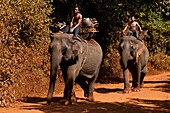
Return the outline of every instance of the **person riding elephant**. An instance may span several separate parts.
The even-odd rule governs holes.
[[[75,101],[76,101],[75,94],[73,90],[73,86],[75,82],[79,84],[82,88],[84,91],[84,95],[89,101],[93,101],[94,99],[93,95],[94,89],[94,84],[98,76],[99,71],[102,60],[103,53],[100,45],[93,39],[89,41],[81,41],[72,39],[73,35],[74,34],[61,33],[57,33],[52,36],[54,38],[53,39],[50,45],[51,61],[50,80],[49,91],[48,89],[47,103],[50,104],[52,99],[52,97],[54,90],[56,78],[57,70],[60,67],[65,84],[64,94],[64,98],[61,102],[64,104],[70,104]]]
[[[70,33],[74,33],[73,37],[71,38],[76,39],[77,39],[79,31],[80,31],[80,26],[82,23],[82,14],[80,12],[80,8],[77,4],[77,6],[75,6],[74,11],[74,17],[73,15],[72,20],[70,24]]]
[[[130,26],[130,28],[128,32],[128,36],[133,36],[137,38],[140,42],[139,42],[142,47],[140,49],[136,54],[136,61],[137,61],[142,52],[143,52],[145,44],[144,43],[142,40],[144,38],[142,38],[138,35],[145,33],[145,30],[144,33],[141,27],[137,21],[136,22],[135,16],[132,16],[131,19],[130,23],[126,25],[124,29],[123,28],[123,33],[126,31],[129,26]],[[139,30],[140,32],[137,31],[137,27],[139,27]]]
[[[137,27],[139,27],[139,30],[141,33],[142,29],[138,22],[136,21],[134,20],[136,20],[134,16],[132,16],[131,19],[130,23],[126,25],[123,31],[123,33],[127,30],[128,26],[130,26],[129,33],[128,31],[128,36],[132,35],[137,38],[138,38],[138,34],[139,34],[137,30]]]

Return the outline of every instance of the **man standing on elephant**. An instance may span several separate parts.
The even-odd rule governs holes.
[[[131,22],[124,28],[123,32],[125,32],[128,26],[130,26],[129,33],[128,31],[128,36],[132,35],[131,34],[137,38],[138,38],[137,26],[138,26],[140,31],[142,31],[142,29],[138,22],[134,21],[136,20],[134,16],[131,17]]]
[[[80,13],[80,7],[79,6],[75,6],[74,11],[74,15],[70,24],[70,33],[74,33],[73,38],[73,39],[77,39],[80,28],[80,26],[82,22],[82,15]]]

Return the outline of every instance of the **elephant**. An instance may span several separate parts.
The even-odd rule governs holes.
[[[133,91],[140,91],[140,88],[142,88],[144,84],[143,80],[147,73],[147,65],[149,57],[149,53],[147,48],[144,43],[140,40],[144,38],[144,37],[147,31],[143,31],[143,33],[144,35],[138,35],[140,36],[139,39],[133,36],[122,36],[119,45],[120,60],[120,64],[123,71],[124,83],[124,88],[123,92],[125,93],[129,93]],[[132,88],[130,87],[129,78],[129,72],[131,72],[132,76]]]
[[[62,75],[64,79],[65,86],[64,93],[64,97],[62,101],[61,99],[61,103],[66,105],[68,104],[72,104],[72,102],[76,102],[75,92],[73,91],[73,87],[75,83],[78,83],[84,91],[84,96],[90,101],[94,101],[93,93],[94,91],[94,84],[98,76],[102,60],[103,54],[101,46],[93,39],[87,41],[83,39],[79,40],[72,39],[73,34],[61,33],[57,33],[52,36],[54,38],[53,39],[50,45],[51,57],[51,62],[50,79],[50,83],[47,98],[47,103],[49,104],[51,103],[55,85],[56,77],[56,75],[58,71],[59,66],[62,72]]]

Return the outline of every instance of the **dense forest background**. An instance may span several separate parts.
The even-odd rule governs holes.
[[[149,66],[150,66],[149,71],[153,68],[157,70],[163,70],[170,71],[170,4],[170,0],[137,0],[133,1],[129,0],[25,0],[1,0],[0,3],[0,91],[1,93],[7,89],[15,84],[17,84],[19,88],[22,84],[22,80],[27,78],[26,75],[30,74],[37,77],[49,77],[50,63],[50,54],[48,53],[48,49],[50,42],[50,36],[55,33],[53,27],[54,23],[59,22],[69,22],[71,17],[70,16],[75,5],[78,4],[81,8],[81,14],[85,17],[96,18],[99,23],[99,31],[94,38],[102,47],[104,54],[101,70],[99,75],[99,79],[102,78],[101,80],[111,80],[121,77],[121,69],[119,65],[119,55],[117,49],[119,41],[119,34],[129,20],[129,19],[133,14],[142,27],[143,30],[148,29],[148,35],[145,41],[150,53]]]

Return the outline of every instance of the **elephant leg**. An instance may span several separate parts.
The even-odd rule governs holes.
[[[75,83],[75,80],[78,75],[79,71],[79,69],[76,69],[74,65],[73,67],[68,67],[67,70],[66,69],[63,73],[62,72],[65,83],[64,96],[64,99],[60,102],[63,104],[67,105],[68,104],[72,104],[72,102],[76,102],[77,100],[75,96],[75,92],[73,91],[73,87]]]
[[[93,102],[94,100],[93,94],[94,90],[94,82],[96,81],[96,77],[93,78],[88,80],[89,87],[88,92],[88,97],[87,97],[89,101]]]
[[[70,97],[65,93],[64,94],[64,99],[62,100],[61,101],[62,104],[65,104],[65,100],[66,101],[67,101],[68,101],[68,102],[66,102],[67,105],[67,103],[70,104],[71,104],[71,102],[73,102],[77,102],[77,100],[75,92],[73,89],[72,87],[72,89],[71,96],[71,101],[70,103],[69,101],[67,100],[70,100],[68,97]],[[67,91],[67,89],[65,88],[64,92],[68,92]],[[65,82],[65,83],[65,87],[67,83]],[[66,81],[66,77],[65,78],[64,76],[65,80]],[[74,87],[74,82],[73,85]]]
[[[94,95],[93,97],[94,88],[94,84],[98,76],[98,75],[100,68],[99,66],[94,74],[94,77],[88,80],[89,87],[88,91],[89,89],[88,100],[92,102],[93,100],[94,102]]]
[[[49,60],[51,60],[51,64],[50,77],[50,81],[48,93],[47,98],[47,103],[50,104],[51,104],[53,94],[55,86],[57,72],[58,70],[58,65],[57,64],[59,63],[55,62],[52,63],[52,58]]]
[[[73,78],[67,78],[65,82],[64,96],[64,99],[60,101],[62,105],[63,103],[65,105],[72,104],[72,99],[71,101],[72,98],[70,97],[73,97],[75,93],[74,94],[73,88],[74,82]]]
[[[77,98],[76,97],[74,89],[71,94],[71,102],[77,102]]]
[[[137,70],[137,81],[136,82],[137,86],[134,88],[133,87],[133,91],[137,92],[140,91],[140,87],[141,75],[141,66],[140,62],[138,62],[137,67],[138,67]]]
[[[55,85],[56,79],[56,74],[54,74],[50,76],[50,82],[49,89],[47,97],[47,103],[50,104],[51,104],[51,100],[53,95]]]
[[[89,95],[89,90],[88,92],[89,87],[85,79],[86,78],[81,77],[83,76],[78,76],[76,79],[76,81],[81,87],[84,91],[84,97],[88,97]]]
[[[140,88],[143,88],[144,84],[144,80],[143,82],[145,75],[146,77],[146,73],[143,73],[142,71],[141,75],[140,84]]]
[[[147,67],[146,65],[141,73],[140,84],[141,89],[144,85],[144,81],[143,81],[145,76],[146,76],[147,71]]]
[[[136,88],[137,86],[138,77],[137,76],[138,72],[137,74],[137,70],[134,69],[132,73],[132,88]]]
[[[124,89],[123,93],[130,93],[132,91],[130,87],[129,78],[129,70],[128,69],[124,69],[123,71],[124,79]]]

